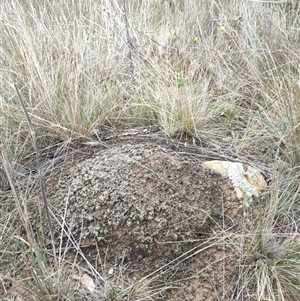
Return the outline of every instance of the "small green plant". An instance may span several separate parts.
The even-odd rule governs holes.
[[[117,287],[112,286],[107,292],[106,296],[105,301],[114,301],[118,300],[118,297],[119,289],[115,288]]]
[[[175,32],[173,32],[170,36],[169,35],[167,39],[170,44],[175,43],[178,38],[179,38],[177,33]]]
[[[177,73],[175,77],[175,85],[179,88],[180,88],[186,85],[187,81],[186,74],[185,76],[184,72],[180,71],[182,72]]]

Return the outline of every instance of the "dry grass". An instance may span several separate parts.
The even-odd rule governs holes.
[[[38,1],[4,0],[0,9],[1,34],[0,39],[0,139],[1,149],[10,162],[14,162],[32,147],[29,132],[14,89],[15,82],[19,87],[38,137],[42,137],[40,147],[69,139],[85,139],[102,126],[117,127],[155,125],[167,136],[187,134],[221,142],[227,137],[232,153],[250,160],[258,160],[260,165],[273,174],[273,181],[269,195],[265,197],[267,210],[263,212],[250,246],[242,250],[248,269],[243,269],[240,276],[246,293],[248,283],[256,279],[257,300],[299,300],[300,245],[298,236],[299,214],[299,188],[297,183],[299,166],[300,125],[300,54],[298,49],[300,37],[300,7],[297,1],[282,2],[268,1],[195,1],[131,0]],[[47,281],[60,278],[46,262],[46,254],[18,238],[13,238],[13,244],[25,254],[30,285],[26,282],[34,300],[47,300],[60,300],[59,294]],[[5,245],[11,243],[8,233],[13,232],[6,223],[1,225],[0,249],[7,250]],[[116,300],[115,287],[107,284],[111,288],[104,300]],[[236,298],[242,298],[243,292]]]
[[[244,251],[245,258],[245,268],[240,276],[243,280],[244,289],[241,292],[241,296],[249,285],[255,281],[257,294],[256,295],[257,300],[289,300],[293,301],[298,299],[300,294],[299,285],[299,262],[300,258],[299,221],[299,185],[295,177],[290,178],[290,175],[284,174],[279,170],[277,177],[271,185],[269,191],[263,200],[262,206],[261,215],[257,222],[256,232],[250,236]]]

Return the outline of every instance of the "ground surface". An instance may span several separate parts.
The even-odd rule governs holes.
[[[48,202],[53,214],[54,233],[57,247],[66,252],[66,257],[70,261],[77,254],[77,261],[86,266],[87,259],[94,267],[99,267],[99,273],[107,273],[108,280],[113,282],[120,269],[130,284],[150,274],[146,280],[148,291],[151,287],[154,293],[153,300],[194,300],[198,301],[231,300],[238,292],[238,276],[241,241],[238,234],[251,230],[252,215],[245,218],[241,201],[237,199],[230,181],[209,170],[203,168],[196,150],[192,153],[159,145],[153,141],[129,143],[125,140],[107,147],[95,147],[92,154],[84,151],[69,159],[68,164],[57,163],[55,169],[46,176]],[[31,197],[28,207],[33,224],[38,215],[37,197]],[[10,191],[1,196],[7,205]],[[76,248],[83,252],[85,259],[76,253]],[[88,300],[94,300],[92,296],[88,296]],[[96,292],[102,288],[96,287]]]

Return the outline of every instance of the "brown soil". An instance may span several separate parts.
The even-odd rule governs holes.
[[[114,273],[106,278],[113,283],[122,269],[122,277],[130,284],[141,278],[144,292],[147,296],[149,289],[154,294],[151,300],[194,300],[198,301],[231,300],[238,292],[240,250],[242,233],[251,227],[251,217],[246,224],[241,201],[237,199],[229,180],[201,167],[201,160],[191,153],[177,151],[151,142],[129,143],[125,141],[89,154],[83,152],[66,165],[56,165],[56,171],[47,176],[47,194],[49,205],[55,217],[52,220],[57,248],[66,252],[66,257],[70,262],[77,255],[77,263],[88,268],[87,261],[102,275],[113,267]],[[38,213],[33,209],[38,207],[35,202],[38,198],[32,197],[29,206],[31,219],[34,224]],[[87,300],[99,300],[96,292],[102,290],[101,280],[97,285],[94,296],[87,294]],[[125,295],[116,300],[134,300]],[[84,256],[78,256],[79,248]],[[6,205],[8,193],[4,198]],[[74,296],[80,294],[74,290]],[[50,250],[49,234],[48,242]]]

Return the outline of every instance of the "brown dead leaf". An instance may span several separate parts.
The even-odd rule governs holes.
[[[96,287],[94,282],[92,278],[88,275],[87,274],[83,274],[81,278],[80,277],[80,282],[87,287],[88,290],[92,293],[94,292],[95,288]]]

